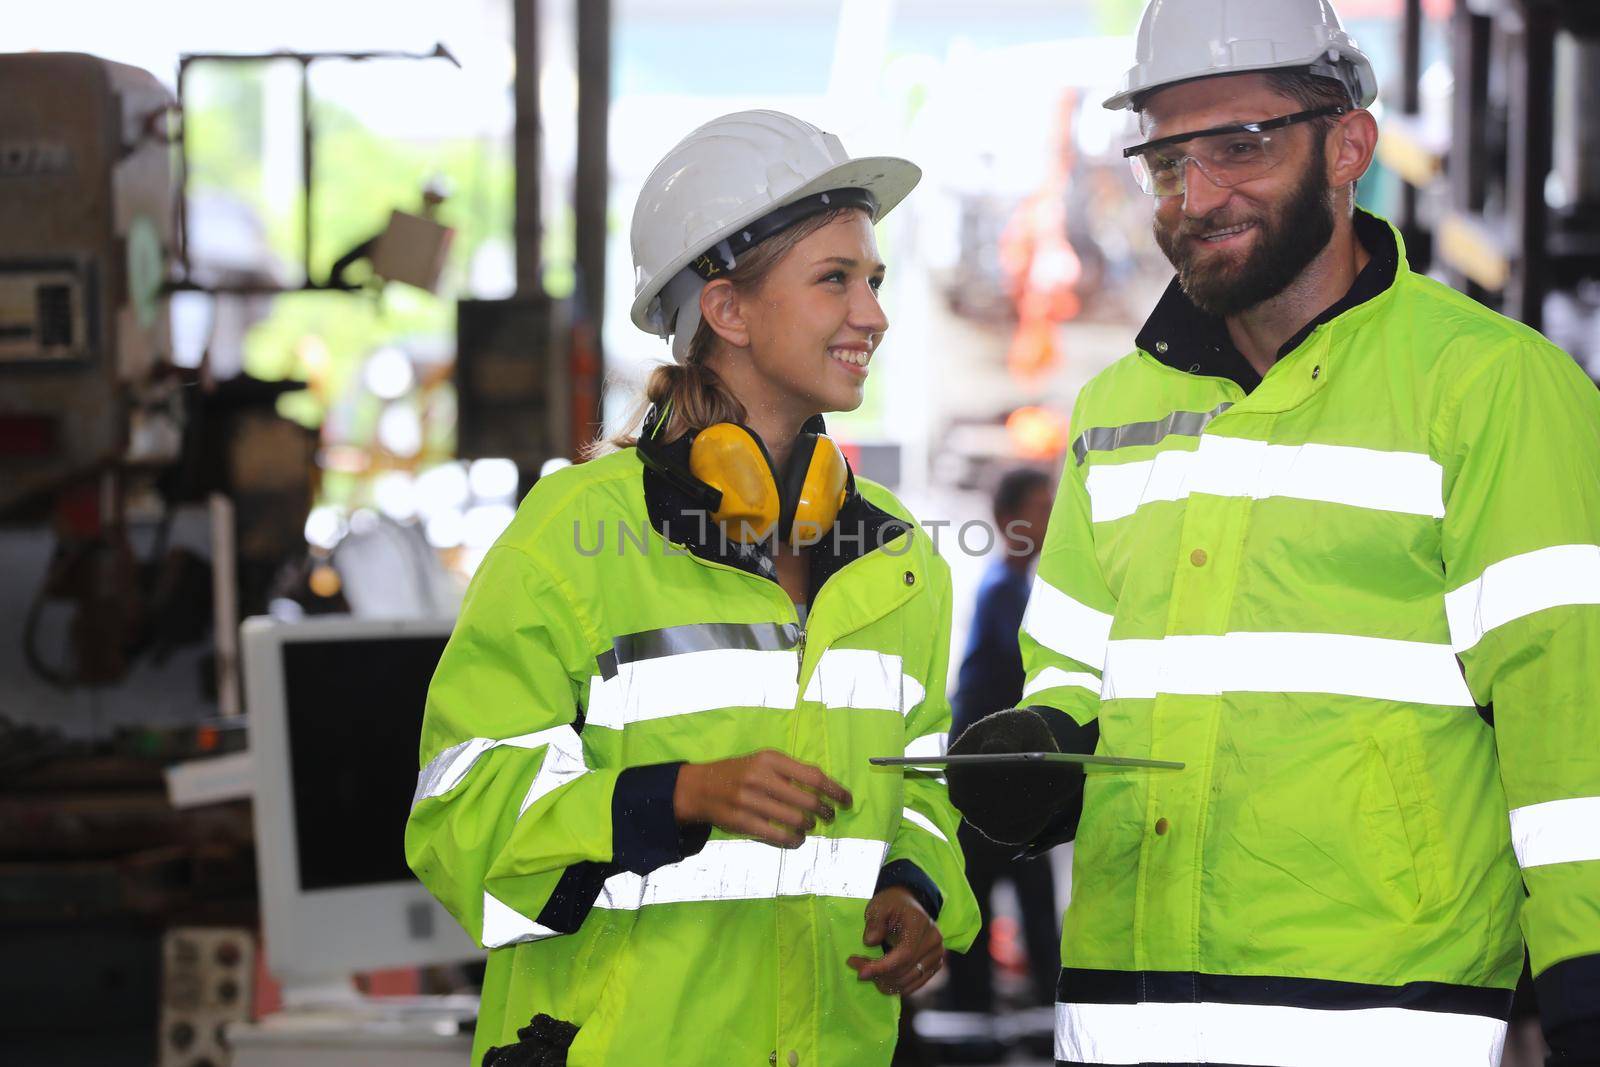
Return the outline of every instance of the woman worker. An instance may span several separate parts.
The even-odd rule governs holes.
[[[418,787],[405,838],[410,867],[490,953],[473,1064],[492,1046],[513,1046],[532,1015],[549,1015],[523,1037],[546,1042],[551,1019],[576,1026],[567,1064],[852,1067],[890,1063],[901,997],[930,980],[945,948],[965,949],[979,925],[943,781],[869,767],[869,755],[942,753],[950,718],[945,693],[951,607],[949,573],[927,536],[889,491],[851,473],[820,415],[858,407],[887,320],[876,295],[884,273],[871,227],[915,186],[921,172],[904,159],[848,157],[837,138],[783,113],[751,111],[721,117],[687,135],[648,176],[633,216],[634,324],[671,340],[674,362],[652,372],[644,421],[617,451],[540,479],[476,574],[428,695]]]

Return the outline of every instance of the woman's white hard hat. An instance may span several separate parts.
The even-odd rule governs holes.
[[[1137,33],[1135,64],[1125,73],[1118,91],[1103,102],[1109,110],[1136,109],[1136,102],[1159,88],[1202,77],[1297,68],[1344,83],[1355,106],[1366,108],[1375,100],[1379,87],[1370,61],[1343,28],[1330,0],[1149,0]]]
[[[631,241],[636,290],[629,317],[642,330],[672,340],[674,359],[683,363],[699,320],[699,293],[705,282],[688,266],[777,209],[835,190],[865,190],[876,205],[875,223],[901,202],[921,178],[920,168],[907,160],[891,157],[850,158],[837,137],[792,116],[772,110],[752,110],[721,116],[694,130],[667,153],[645,180],[632,216]]]

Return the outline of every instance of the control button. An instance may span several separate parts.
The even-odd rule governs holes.
[[[1166,817],[1160,817],[1155,824],[1154,829],[1157,835],[1165,835],[1168,831],[1170,826],[1169,821]]]
[[[1196,567],[1201,567],[1205,565],[1208,559],[1207,553],[1203,549],[1197,548],[1190,553],[1190,561]]]

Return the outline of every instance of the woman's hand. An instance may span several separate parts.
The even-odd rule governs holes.
[[[674,793],[674,814],[679,823],[708,823],[727,832],[752,837],[782,848],[797,848],[819,818],[831,822],[836,813],[828,798],[848,808],[853,801],[848,790],[816,768],[771,749],[744,756],[703,764],[686,764],[680,768]]]
[[[889,944],[889,950],[879,959],[851,955],[846,961],[862,981],[873,981],[884,995],[907,995],[919,989],[937,973],[943,962],[943,942],[940,930],[911,892],[902,886],[889,886],[875,895],[866,907],[863,943],[869,945]]]

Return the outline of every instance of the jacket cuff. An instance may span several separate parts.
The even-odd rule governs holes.
[[[1589,1067],[1600,1063],[1600,953],[1565,960],[1549,967],[1534,980],[1534,988],[1544,1032],[1552,1053],[1549,1061],[1550,1067]]]
[[[679,825],[674,815],[673,796],[682,761],[624,769],[618,776],[612,795],[613,866],[643,876],[663,866],[678,862],[702,850],[709,837],[711,825],[700,823]]]
[[[891,862],[881,869],[874,891],[874,895],[889,887],[898,886],[905,888],[913,895],[930,917],[936,920],[942,908],[943,896],[931,878],[909,859],[899,859]]]

